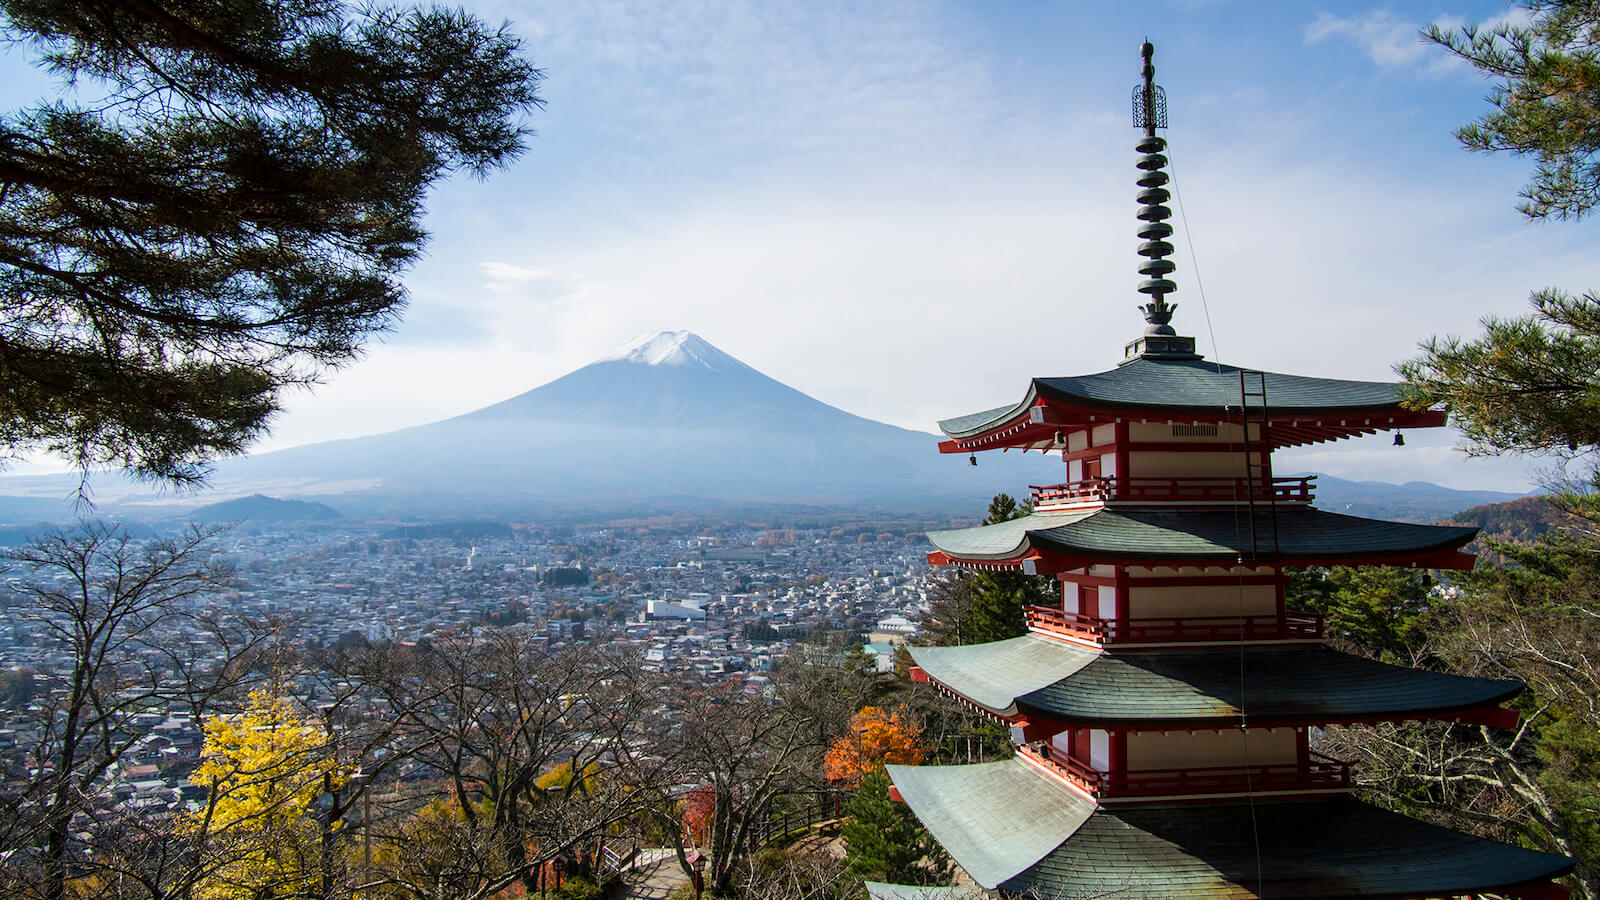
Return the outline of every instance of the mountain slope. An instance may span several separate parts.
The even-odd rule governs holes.
[[[352,484],[340,504],[349,509],[525,509],[534,506],[667,507],[718,502],[847,504],[878,503],[928,508],[981,510],[994,492],[1060,476],[1060,460],[1001,458],[973,470],[960,458],[938,454],[935,436],[875,422],[832,407],[758,372],[690,332],[665,332],[645,337],[592,364],[518,396],[454,418],[386,434],[296,448],[219,465],[216,483],[289,482],[297,479]],[[278,495],[295,495],[293,485],[273,488]]]
[[[519,396],[447,421],[456,423],[498,421],[611,424],[700,429],[819,426],[831,429],[854,426],[869,430],[893,428],[831,407],[763,374],[714,347],[689,331],[678,331],[645,336],[598,361]]]
[[[1512,501],[1523,495],[1504,492],[1476,490],[1457,490],[1426,482],[1414,481],[1399,485],[1372,481],[1350,481],[1323,474],[1317,474],[1315,506],[1322,509],[1365,517],[1422,523],[1433,523],[1469,507]]]
[[[1442,521],[1441,524],[1474,526],[1481,529],[1479,543],[1485,538],[1514,543],[1531,543],[1553,530],[1565,526],[1570,527],[1576,524],[1571,516],[1564,513],[1543,496],[1529,496],[1506,502],[1476,506],[1459,512]]]
[[[183,514],[180,518],[197,523],[221,523],[246,521],[258,524],[334,520],[341,518],[340,513],[324,504],[297,500],[286,500],[255,494],[207,505]]]

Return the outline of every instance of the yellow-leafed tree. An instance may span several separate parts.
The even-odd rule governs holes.
[[[830,747],[824,758],[824,773],[828,779],[854,787],[860,783],[862,778],[886,764],[918,765],[926,754],[921,728],[903,710],[887,711],[878,707],[868,706],[862,708],[850,721],[851,732],[837,739]]]
[[[330,753],[326,732],[313,720],[296,711],[288,700],[264,689],[251,693],[248,706],[241,714],[211,717],[205,722],[203,758],[190,781],[209,790],[206,806],[192,815],[190,824],[201,838],[205,872],[194,895],[202,900],[248,900],[315,895],[326,873],[324,826],[319,820],[319,802],[326,792],[340,790],[346,779]]]

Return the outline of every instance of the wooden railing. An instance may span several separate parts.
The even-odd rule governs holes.
[[[1294,763],[1135,770],[1103,773],[1044,744],[1024,747],[1020,750],[1100,798],[1179,796],[1192,794],[1331,789],[1348,789],[1352,784],[1350,763],[1313,752],[1305,765]]]
[[[1160,478],[1107,476],[1051,485],[1030,485],[1032,505],[1036,508],[1074,503],[1117,501],[1173,503],[1274,502],[1291,503],[1310,503],[1315,495],[1314,476],[1273,478],[1262,481],[1229,477]]]
[[[789,792],[776,796],[747,829],[747,842],[752,851],[769,844],[783,842],[803,831],[839,821],[843,815],[843,808],[849,797],[845,792],[838,790],[819,790]]]
[[[1322,615],[1302,612],[1286,612],[1281,615],[1234,616],[1203,616],[1156,618],[1107,619],[1041,606],[1030,606],[1024,610],[1030,630],[1058,634],[1105,644],[1121,643],[1315,639],[1323,637],[1324,623]]]

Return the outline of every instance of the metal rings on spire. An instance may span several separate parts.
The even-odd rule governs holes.
[[[1166,221],[1171,218],[1168,165],[1165,139],[1156,135],[1156,129],[1168,125],[1164,91],[1154,83],[1153,45],[1147,41],[1141,45],[1143,83],[1134,90],[1134,125],[1144,130],[1144,135],[1136,145],[1140,174],[1136,182],[1140,189],[1137,195],[1140,245],[1137,252],[1144,258],[1137,270],[1144,278],[1137,287],[1140,292],[1152,296],[1152,302],[1141,308],[1148,322],[1162,333],[1172,334],[1169,323],[1177,305],[1165,303],[1165,295],[1176,292],[1176,284],[1167,277],[1175,271],[1175,265],[1168,257],[1175,252],[1170,240],[1174,228]]]

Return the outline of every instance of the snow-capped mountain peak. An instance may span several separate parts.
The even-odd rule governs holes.
[[[602,361],[623,361],[652,366],[697,367],[718,371],[732,367],[743,367],[738,362],[690,331],[664,331],[643,335],[603,358]]]

